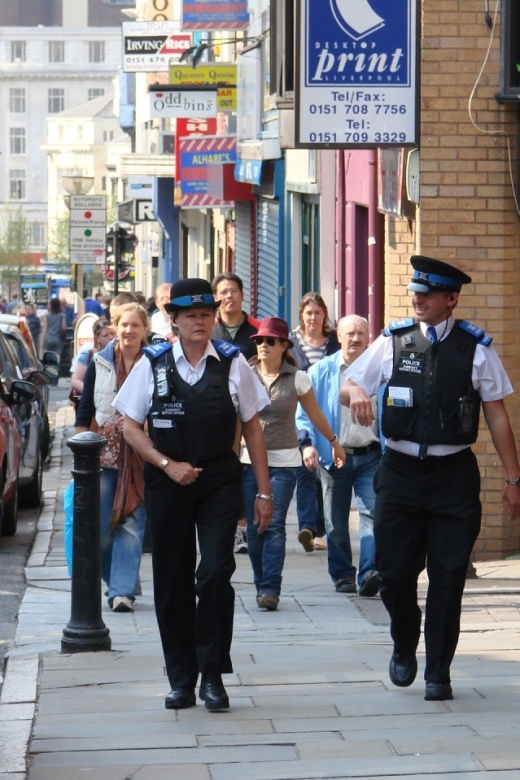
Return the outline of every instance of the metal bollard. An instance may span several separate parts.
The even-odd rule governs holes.
[[[107,442],[96,433],[84,432],[71,437],[67,442],[74,455],[74,463],[72,472],[74,479],[73,564],[71,590],[71,616],[68,624],[63,631],[61,646],[61,653],[72,653],[111,650],[111,641],[108,628],[104,624],[101,614],[101,567],[100,534],[100,453]]]

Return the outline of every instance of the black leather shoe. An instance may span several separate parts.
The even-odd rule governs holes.
[[[193,690],[180,688],[178,689],[172,689],[165,699],[165,707],[168,709],[185,709],[196,705],[196,698]]]
[[[205,707],[210,711],[220,711],[229,709],[229,699],[221,679],[220,675],[216,675],[202,674],[199,694],[199,698],[205,702]]]
[[[407,687],[411,685],[415,679],[417,672],[417,662],[415,654],[408,655],[403,653],[399,654],[394,651],[389,664],[389,674],[391,682],[395,685],[401,687]]]
[[[424,699],[428,701],[440,701],[453,699],[453,695],[452,688],[450,683],[438,683],[427,681],[425,688],[425,694]]]

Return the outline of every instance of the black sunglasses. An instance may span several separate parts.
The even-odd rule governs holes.
[[[106,328],[110,323],[106,321],[97,321],[94,325],[93,331],[96,333],[100,330]]]
[[[264,343],[264,340],[269,346],[273,347],[277,342],[278,340],[277,338],[266,336],[268,337],[255,337],[255,341],[257,345],[260,345]]]

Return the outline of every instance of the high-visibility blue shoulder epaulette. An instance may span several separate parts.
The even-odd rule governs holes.
[[[415,320],[412,318],[405,318],[397,320],[391,322],[384,328],[383,335],[387,336],[391,336],[395,332],[401,329],[410,327],[415,324]]]
[[[494,338],[486,333],[483,329],[473,324],[468,321],[462,320],[458,324],[463,330],[473,336],[477,339],[478,343],[484,346],[489,346]]]
[[[153,344],[147,346],[143,348],[143,353],[150,359],[155,359],[163,354],[168,351],[172,349],[172,345],[168,342],[161,343]]]
[[[217,351],[225,357],[237,357],[240,353],[240,348],[236,345],[227,341],[219,339],[220,340],[212,340],[213,345]]]

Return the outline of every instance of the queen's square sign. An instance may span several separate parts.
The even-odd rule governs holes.
[[[417,0],[298,0],[296,107],[296,146],[300,148],[334,148],[355,147],[416,146],[418,142],[417,95]]]

